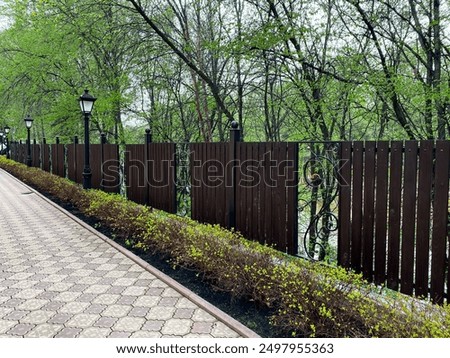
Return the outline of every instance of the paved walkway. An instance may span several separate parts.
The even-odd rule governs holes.
[[[174,281],[108,239],[46,199],[0,169],[0,336],[5,337],[223,337],[256,336],[254,333]]]

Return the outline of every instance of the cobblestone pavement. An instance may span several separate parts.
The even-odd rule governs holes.
[[[236,337],[244,335],[229,322],[236,322],[221,311],[221,321],[193,302],[192,293],[183,295],[150,272],[157,272],[143,267],[72,218],[52,205],[39,195],[0,169],[0,337],[210,337]]]

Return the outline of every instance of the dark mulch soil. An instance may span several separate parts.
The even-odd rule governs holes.
[[[115,237],[115,241],[134,253],[153,266],[174,279],[204,299],[228,314],[263,337],[279,337],[280,333],[275,331],[269,323],[270,310],[259,307],[255,304],[247,300],[234,298],[228,293],[215,289],[210,283],[201,280],[201,275],[196,272],[186,268],[178,267],[174,269],[167,259],[141,250],[135,250],[125,245],[123,239]],[[106,236],[110,238],[114,237],[113,232],[107,227],[102,225],[96,219],[84,215],[73,206],[43,192],[45,196]]]

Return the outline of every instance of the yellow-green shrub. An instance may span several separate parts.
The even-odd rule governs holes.
[[[120,196],[95,190],[85,191],[75,184],[37,169],[0,158],[0,166],[25,182],[62,200],[69,202],[85,214],[92,216],[112,229],[119,238],[140,249],[169,257],[174,265],[180,265],[192,268],[217,288],[228,292],[232,295],[251,300],[264,307],[271,308],[275,313],[271,319],[272,325],[288,336],[342,337],[450,337],[450,306],[442,307],[416,301],[399,293],[390,298],[376,294],[372,286],[363,281],[361,276],[337,267],[330,267],[287,256],[273,249],[245,239],[238,233],[216,226],[200,224],[190,219],[169,214],[133,203]]]

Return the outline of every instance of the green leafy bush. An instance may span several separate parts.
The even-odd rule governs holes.
[[[168,257],[174,266],[180,265],[194,269],[207,281],[236,297],[249,299],[264,307],[270,308],[275,312],[270,323],[287,336],[330,337],[450,337],[450,306],[434,306],[397,293],[387,296],[375,293],[374,287],[364,282],[361,276],[337,267],[330,267],[287,256],[273,249],[245,239],[238,233],[215,226],[198,223],[190,219],[179,217],[133,203],[118,195],[92,190],[86,191],[76,184],[37,169],[0,158],[0,166],[27,183],[75,206],[83,213],[95,218],[112,229],[118,238],[140,249]]]

